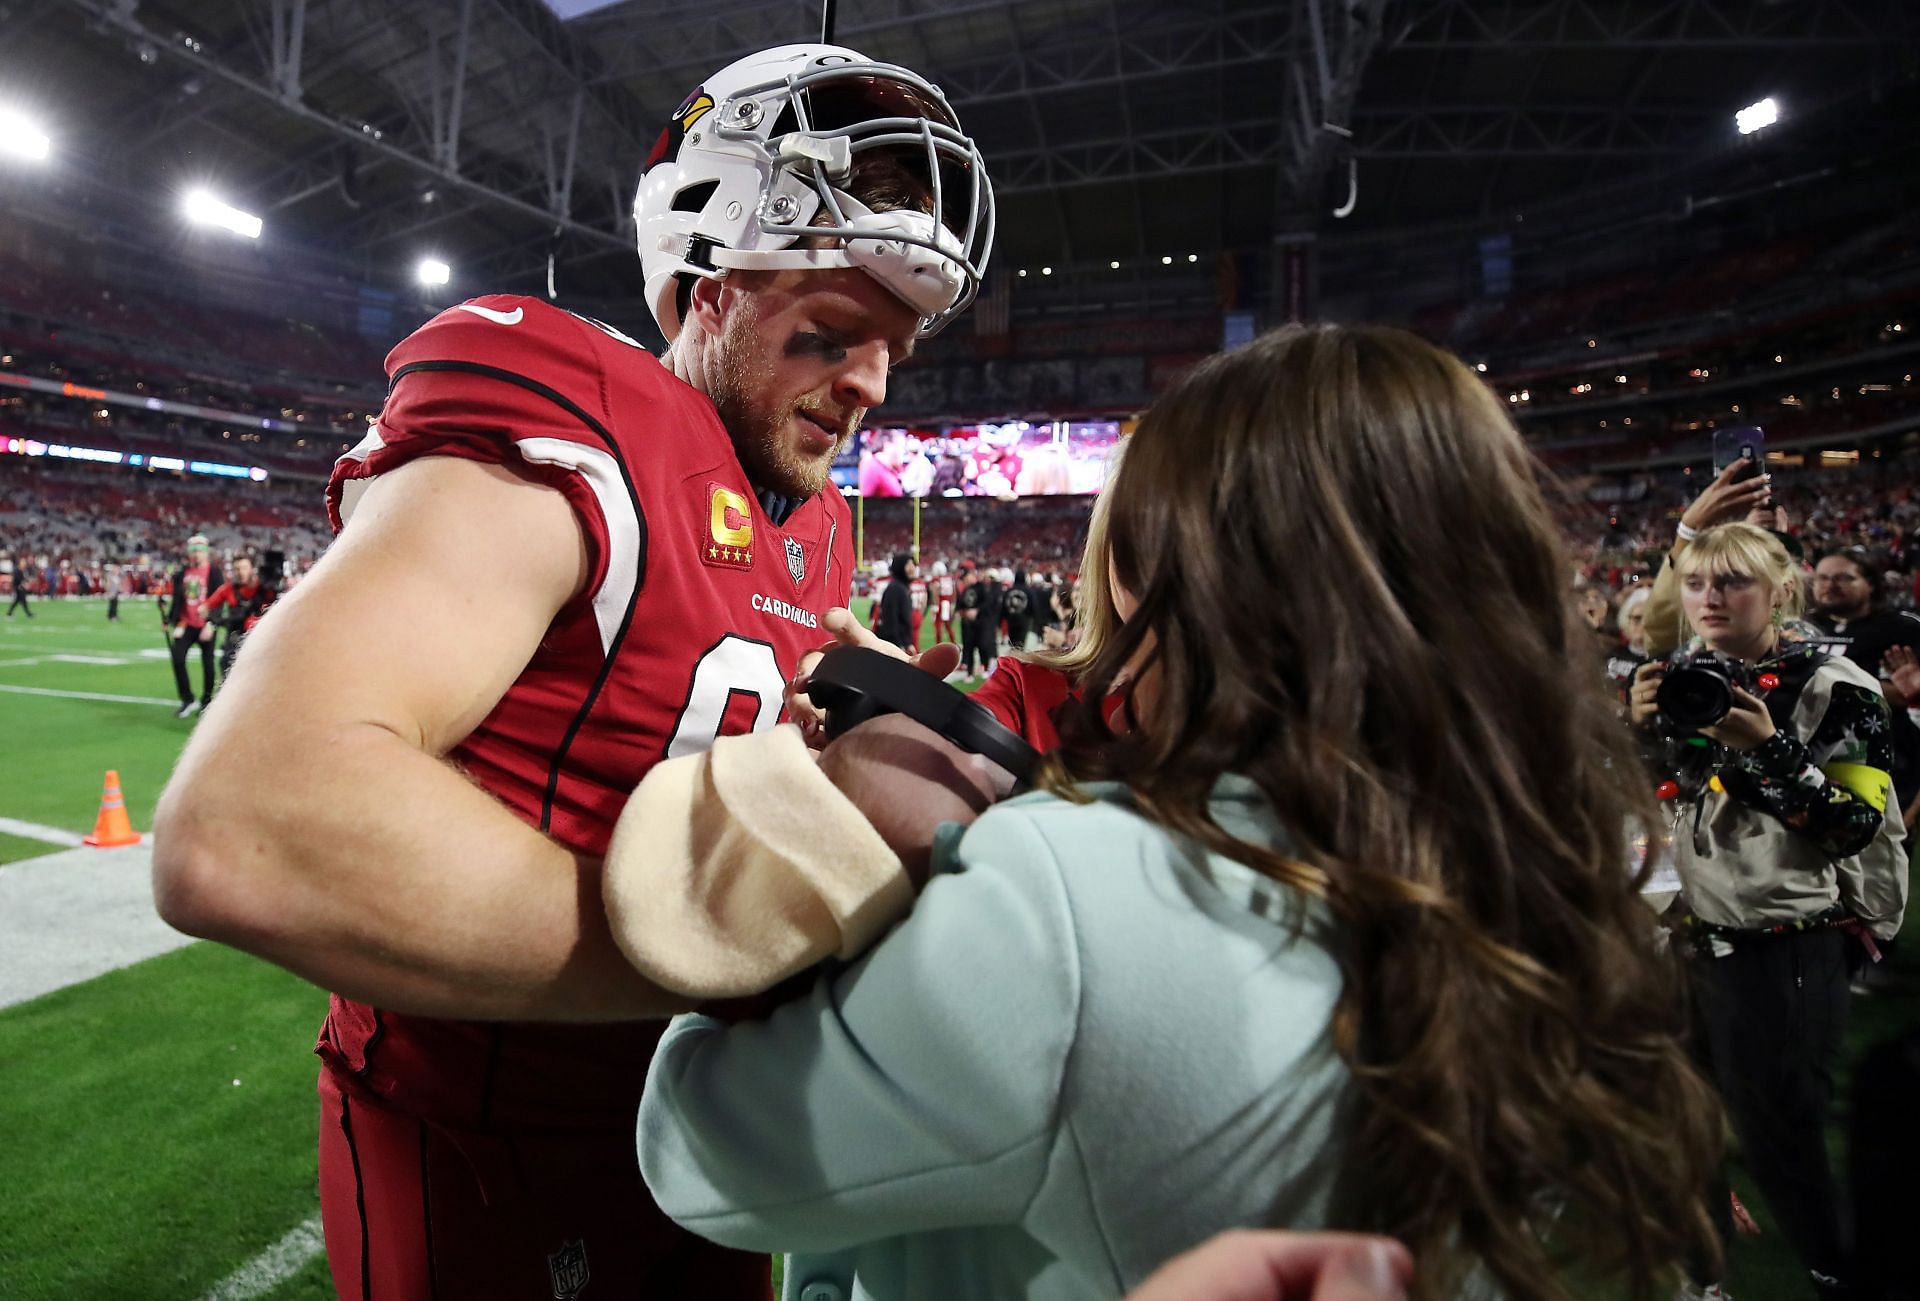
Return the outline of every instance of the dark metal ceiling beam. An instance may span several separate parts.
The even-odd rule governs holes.
[[[651,83],[658,84],[659,118],[706,74],[770,45],[818,38],[818,25],[798,22],[791,35],[769,31],[765,4],[750,4],[723,11],[700,6],[687,15],[691,24],[670,29],[655,13],[623,11],[594,26],[594,44],[608,70],[599,80],[622,80],[632,75],[615,69],[644,67]],[[896,29],[1005,10],[1007,0],[972,0],[960,4],[944,0],[868,0],[861,7],[859,20],[844,14],[834,34],[837,43],[860,49],[861,38]],[[664,34],[672,37],[672,49],[663,53],[655,44]],[[644,57],[637,57],[623,45],[636,47]]]
[[[1624,3],[1619,0],[1433,0],[1393,45],[1397,49],[1527,48],[1714,49],[1873,45],[1888,38],[1884,17],[1896,17],[1888,5],[1841,0],[1785,5],[1756,4],[1748,0],[1669,0],[1662,4]]]
[[[1359,158],[1431,158],[1666,157],[1688,152],[1688,140],[1662,137],[1644,120],[1614,109],[1564,109],[1541,115],[1513,108],[1427,111],[1356,109],[1353,154]],[[1292,158],[1287,118],[1267,118],[1220,126],[1200,125],[997,153],[989,158],[999,193],[1006,194],[1187,174],[1272,166]]]
[[[354,124],[340,120],[302,103],[287,102],[270,86],[201,51],[153,33],[131,10],[114,0],[64,0],[68,5],[108,28],[150,44],[164,56],[199,69],[250,94],[284,114],[398,162],[449,187],[481,198],[500,208],[568,229],[585,239],[623,248],[627,242],[618,233],[554,214],[535,203],[470,176],[457,173],[388,139],[377,139]]]
[[[524,36],[572,89],[585,89],[586,101],[607,121],[625,145],[638,151],[650,144],[652,132],[640,104],[624,91],[604,84],[608,79],[600,60],[583,47],[559,20],[537,0],[488,0],[492,7]]]
[[[1096,40],[1097,27],[1075,28],[1053,42],[1023,44],[1016,58],[1000,56],[962,65],[943,64],[937,71],[937,81],[955,107],[1030,95],[1114,85],[1134,85],[1148,79],[1171,76],[1197,77],[1236,67],[1274,63],[1285,57],[1297,17],[1297,3],[1205,15],[1197,19],[1123,21],[1112,4],[1103,15],[1105,32]]]

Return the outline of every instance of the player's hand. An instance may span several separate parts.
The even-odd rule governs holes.
[[[1902,645],[1888,647],[1882,658],[1882,669],[1889,675],[1884,682],[1889,702],[1894,708],[1911,707],[1920,700],[1920,659],[1910,647]]]
[[[960,648],[949,643],[938,644],[916,655],[909,655],[899,647],[881,639],[843,607],[833,607],[824,614],[821,625],[833,636],[836,645],[863,647],[908,660],[942,681],[958,667]],[[817,650],[802,656],[797,674],[787,685],[784,696],[788,719],[799,726],[809,746],[817,750],[826,745],[825,715],[806,694],[812,671],[825,652]]]
[[[201,642],[206,643],[213,640],[215,630],[213,624],[209,623],[202,626],[197,639]]]
[[[1631,721],[1634,726],[1644,728],[1650,725],[1657,712],[1656,696],[1667,667],[1666,661],[1651,661],[1637,668],[1631,680],[1629,699]]]
[[[1724,469],[1704,491],[1685,509],[1680,522],[1689,528],[1701,530],[1723,523],[1744,518],[1749,512],[1767,504],[1771,496],[1771,476],[1763,473],[1737,481],[1734,476],[1749,462],[1737,460]]]
[[[1726,717],[1713,727],[1700,729],[1702,734],[1733,750],[1745,752],[1752,749],[1774,736],[1777,730],[1763,701],[1738,686],[1732,688],[1733,705]]]
[[[1125,1299],[1138,1301],[1399,1301],[1414,1265],[1406,1248],[1393,1239],[1356,1234],[1237,1230],[1224,1233],[1166,1264]]]
[[[923,885],[930,870],[934,833],[942,822],[969,824],[1011,787],[1011,779],[997,766],[952,744],[922,724],[895,713],[864,722],[827,746],[818,757],[822,772],[854,803],[901,860],[916,887]]]

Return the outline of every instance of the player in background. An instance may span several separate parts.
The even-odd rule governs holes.
[[[930,588],[927,578],[919,571],[917,559],[908,585],[911,604],[911,640],[907,649],[911,651],[916,650],[922,645],[922,630],[929,603]]]
[[[203,600],[224,581],[221,570],[211,564],[208,539],[197,533],[188,539],[184,564],[175,569],[171,579],[169,597],[162,611],[176,685],[181,703],[174,716],[187,719],[201,712],[210,702],[216,685],[215,672],[214,626],[205,617]],[[201,662],[202,691],[197,700],[192,693],[187,666],[188,656],[197,649]]]
[[[959,644],[958,630],[955,626],[955,592],[954,581],[944,560],[936,560],[932,566],[932,595],[935,614],[933,640],[934,644],[949,643]]]
[[[335,991],[321,1037],[321,1202],[334,1284],[343,1297],[530,1296],[765,1298],[767,1261],[708,1245],[659,1216],[639,1179],[632,1136],[639,1095],[664,1016],[683,1006],[642,979],[614,944],[601,897],[601,857],[629,794],[655,762],[774,725],[802,655],[829,639],[821,613],[847,603],[854,562],[849,509],[828,483],[832,458],[886,392],[889,368],[972,301],[992,242],[993,204],[983,161],[938,91],[915,74],[837,46],[769,49],[720,71],[681,105],[646,163],[635,211],[649,307],[671,345],[659,361],[617,331],[529,298],[490,296],[448,309],[389,355],[390,395],[376,426],[337,466],[327,494],[339,539],[249,638],[249,666],[188,746],[156,817],[154,871],[160,912],[178,928],[248,949]],[[478,554],[497,555],[485,593],[462,580]]]

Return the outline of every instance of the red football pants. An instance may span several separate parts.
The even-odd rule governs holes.
[[[766,1256],[723,1249],[675,1226],[655,1207],[639,1174],[632,1129],[565,1137],[517,1137],[449,1131],[343,1091],[329,1069],[320,1071],[319,1175],[324,1229],[333,1283],[342,1301],[420,1301],[474,1298],[637,1298],[769,1301],[771,1264]]]

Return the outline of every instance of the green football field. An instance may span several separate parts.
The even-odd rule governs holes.
[[[218,946],[198,942],[0,1011],[0,1156],[8,1213],[0,1218],[0,1298],[124,1298],[141,1301],[222,1297],[322,1298],[333,1294],[318,1256],[313,1039],[324,1009],[325,995],[282,971]],[[64,851],[42,836],[91,830],[106,770],[119,772],[135,828],[149,830],[156,797],[193,724],[173,718],[174,683],[152,606],[123,601],[123,623],[108,626],[101,601],[36,602],[34,619],[0,620],[0,817],[36,829],[32,835],[0,830],[0,864]],[[1807,1296],[1757,1194],[1742,1192],[1767,1232],[1738,1244],[1727,1287],[1743,1301]],[[1854,1050],[1915,1022],[1914,998],[1856,999],[1851,1038]],[[1909,951],[1901,958],[1909,991],[1920,981],[1920,964]]]

